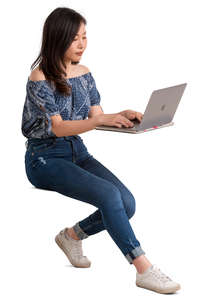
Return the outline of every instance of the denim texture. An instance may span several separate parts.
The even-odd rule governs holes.
[[[51,116],[58,114],[60,114],[63,120],[82,120],[87,118],[91,105],[100,105],[101,98],[96,86],[94,78],[91,71],[80,76],[66,79],[66,81],[72,88],[72,92],[70,96],[63,96],[54,88],[50,84],[47,80],[32,81],[28,78],[26,85],[26,96],[22,115],[21,130],[23,135],[28,138],[37,138],[44,139],[57,136],[51,131],[52,127]]]
[[[35,138],[29,138],[25,155],[25,168],[27,177],[30,183],[37,188],[54,191],[66,196],[89,204],[97,208],[94,212],[84,219],[77,222],[73,227],[80,239],[84,239],[101,231],[106,230],[115,243],[119,248],[128,262],[132,265],[132,260],[145,253],[142,248],[130,224],[129,219],[134,215],[136,207],[134,197],[130,191],[113,173],[90,154],[82,138],[78,135],[63,137],[54,137],[43,140]]]

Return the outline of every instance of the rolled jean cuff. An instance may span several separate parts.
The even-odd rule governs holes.
[[[74,230],[76,234],[79,238],[79,239],[83,240],[82,239],[88,238],[86,237],[90,236],[86,234],[79,225],[78,221],[73,227]]]
[[[142,248],[140,247],[142,246],[139,246],[135,248],[130,252],[125,255],[125,256],[129,263],[132,264],[133,262],[132,263],[133,259],[134,259],[139,256],[143,254],[146,254]]]

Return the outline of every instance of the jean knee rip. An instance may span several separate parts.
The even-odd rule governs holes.
[[[41,156],[37,158],[42,162],[40,163],[46,164],[46,160],[42,157]]]

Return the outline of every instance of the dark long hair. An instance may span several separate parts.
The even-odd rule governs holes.
[[[74,10],[66,7],[58,7],[50,13],[45,22],[43,28],[42,43],[40,52],[37,58],[31,66],[31,71],[39,62],[39,70],[43,70],[42,71],[45,77],[50,83],[54,85],[57,90],[62,94],[67,96],[71,94],[71,86],[69,86],[64,78],[67,74],[64,70],[66,66],[64,59],[65,53],[70,46],[78,31],[80,27],[81,23],[87,24],[86,19],[80,14]],[[77,64],[80,62],[70,62],[73,64]],[[64,69],[61,67],[64,66]]]

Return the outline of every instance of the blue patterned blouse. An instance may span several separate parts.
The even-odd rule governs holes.
[[[51,116],[58,114],[60,114],[63,120],[82,120],[87,118],[91,106],[100,104],[101,97],[96,87],[96,84],[91,72],[89,72],[80,76],[66,79],[67,83],[72,86],[72,92],[70,96],[63,96],[55,89],[53,89],[47,80],[32,81],[28,78],[26,86],[26,96],[23,111],[21,127],[22,133],[26,138],[38,138],[43,139],[56,136],[51,130],[52,127]]]

